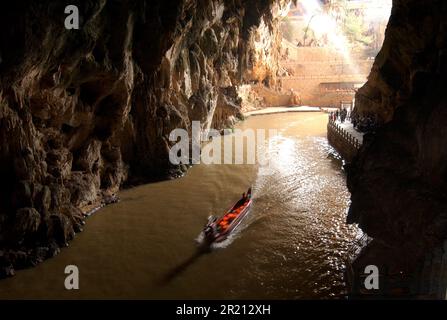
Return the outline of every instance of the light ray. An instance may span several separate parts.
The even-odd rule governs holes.
[[[305,20],[308,21],[309,28],[319,35],[326,34],[328,39],[329,44],[342,54],[344,61],[352,67],[355,74],[360,73],[359,68],[355,61],[351,55],[351,46],[348,40],[334,18],[328,14],[324,12],[323,8],[318,0],[302,0],[301,2],[306,12]]]

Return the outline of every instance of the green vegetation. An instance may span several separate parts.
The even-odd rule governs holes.
[[[374,39],[370,31],[370,26],[364,21],[363,12],[360,10],[348,10],[344,9],[342,19],[343,23],[341,25],[343,32],[354,46],[362,45],[367,47],[373,44]]]
[[[354,47],[363,46],[368,47],[372,46],[374,39],[374,31],[364,18],[364,12],[368,9],[365,7],[352,10],[348,9],[348,1],[344,0],[332,0],[328,5],[327,9],[336,19],[345,35]]]
[[[366,56],[374,56],[380,48],[383,40],[383,35],[386,24],[385,17],[383,21],[372,21],[369,16],[371,3],[358,3],[354,5],[347,0],[327,0],[322,7],[323,12],[316,8],[315,12],[307,12],[301,8],[305,8],[304,2],[297,1],[299,8],[292,8],[293,14],[284,18],[281,24],[281,30],[285,39],[296,45],[300,43],[305,46],[324,46],[328,44],[328,36],[321,31],[321,26],[318,26],[318,20],[313,18],[322,15],[328,15],[336,21],[340,33],[344,35],[347,39],[351,48],[356,51],[361,52]]]

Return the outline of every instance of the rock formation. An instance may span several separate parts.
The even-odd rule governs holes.
[[[348,217],[348,222],[357,223],[369,235],[375,239],[371,247],[382,247],[376,251],[391,250],[393,254],[380,254],[388,264],[401,260],[397,265],[406,265],[411,260],[416,261],[445,238],[447,234],[447,94],[445,87],[447,79],[447,2],[441,1],[395,0],[383,47],[376,59],[367,84],[357,92],[355,110],[357,114],[375,113],[384,124],[376,133],[365,136],[365,142],[358,156],[348,171],[348,186],[352,194],[352,202]]]
[[[0,276],[12,275],[15,267],[32,266],[53,255],[82,229],[84,214],[102,204],[115,201],[114,193],[125,183],[132,184],[181,174],[185,167],[170,165],[168,158],[169,134],[173,128],[190,129],[191,121],[201,121],[203,131],[210,127],[221,128],[232,124],[240,115],[240,100],[237,95],[237,86],[253,79],[275,81],[274,50],[263,48],[264,56],[254,45],[260,41],[268,47],[269,43],[264,37],[276,34],[272,12],[283,1],[263,0],[119,0],[45,1],[16,1],[0,12],[0,189]],[[67,4],[77,5],[80,12],[80,30],[66,30],[64,9]]]

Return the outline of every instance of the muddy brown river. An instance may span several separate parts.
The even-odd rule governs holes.
[[[343,280],[344,255],[353,239],[359,232],[355,226],[345,226],[345,216],[349,201],[342,164],[326,140],[327,114],[310,112],[254,116],[239,124],[239,128],[270,128],[278,130],[277,142],[271,152],[270,166],[246,165],[196,165],[182,178],[138,187],[120,192],[121,202],[104,208],[88,219],[84,232],[77,235],[74,241],[56,257],[45,262],[35,268],[19,271],[15,277],[0,281],[0,298],[108,299],[112,298],[161,299],[264,299],[307,299],[341,297],[346,289]],[[234,234],[223,244],[206,253],[197,252],[195,241],[208,216],[213,213],[220,215],[252,184],[255,202],[251,211]],[[78,265],[80,275],[79,290],[67,291],[64,286],[66,265]]]

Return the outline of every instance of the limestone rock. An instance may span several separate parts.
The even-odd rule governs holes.
[[[54,244],[65,245],[82,227],[83,221],[78,209],[97,207],[111,201],[109,197],[125,183],[129,185],[179,175],[187,168],[171,165],[168,157],[170,145],[169,134],[175,128],[191,129],[191,121],[202,121],[202,130],[214,126],[217,130],[231,125],[240,114],[240,102],[235,94],[237,86],[254,78],[248,68],[255,68],[258,81],[275,78],[274,50],[268,37],[275,37],[274,20],[271,13],[272,7],[286,1],[264,0],[207,1],[189,0],[150,0],[122,1],[100,0],[72,1],[80,10],[81,29],[74,31],[64,29],[65,3],[53,0],[43,2],[26,0],[15,2],[0,12],[0,167],[1,182],[0,221],[0,250],[29,238],[23,250],[33,264],[57,253]],[[1,264],[0,276],[12,274],[15,260]],[[255,43],[263,43],[262,49],[254,49]]]
[[[37,231],[39,227],[41,222],[41,218],[39,213],[36,209],[32,208],[22,208],[16,211],[15,221],[12,232],[15,240],[19,242],[23,241],[25,237],[31,235]]]
[[[352,194],[352,202],[348,217],[349,223],[358,223],[363,230],[383,245],[397,249],[410,255],[421,257],[426,251],[440,243],[447,236],[447,205],[445,200],[447,191],[447,98],[445,87],[447,72],[445,68],[447,3],[440,1],[397,0],[393,2],[393,10],[386,33],[384,45],[375,62],[367,84],[357,93],[355,110],[357,114],[377,114],[384,124],[376,133],[365,137],[365,143],[348,171],[348,187]]]

